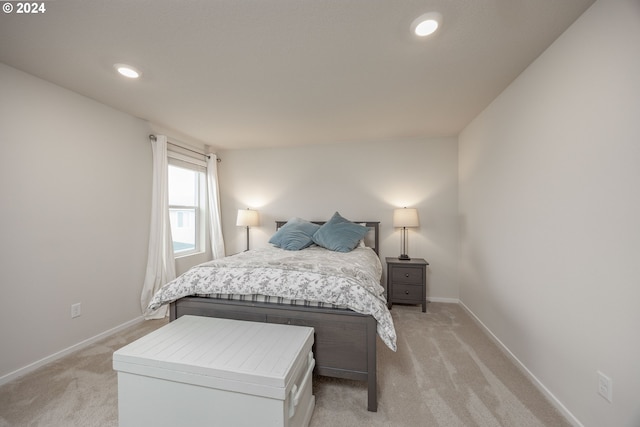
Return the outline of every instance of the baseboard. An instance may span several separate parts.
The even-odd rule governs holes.
[[[112,335],[122,330],[134,325],[142,322],[145,319],[141,316],[85,340],[37,361],[10,373],[0,377],[0,386],[31,372],[43,366],[74,352],[84,348],[102,339]]]
[[[456,304],[460,303],[460,300],[456,298],[451,298],[433,297],[427,297],[427,301],[430,302],[447,303],[451,303]]]
[[[562,414],[574,427],[585,427],[562,403],[507,347],[461,300],[459,304],[472,318],[490,338],[513,362],[533,383],[545,396]]]

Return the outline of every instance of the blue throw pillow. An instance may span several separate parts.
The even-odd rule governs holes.
[[[337,212],[329,220],[317,230],[313,236],[313,242],[327,249],[340,252],[349,252],[355,248],[368,232],[368,228],[350,221],[344,218]]]
[[[303,249],[309,246],[313,243],[312,237],[316,231],[320,228],[320,226],[300,218],[293,218],[280,228],[271,238],[268,242],[278,247],[286,250],[290,250],[294,251]]]

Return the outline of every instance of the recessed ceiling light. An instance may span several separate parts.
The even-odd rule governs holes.
[[[431,12],[422,15],[415,20],[413,22],[411,26],[412,32],[416,35],[420,37],[425,37],[434,33],[438,28],[442,20],[442,15],[437,12]]]
[[[126,77],[134,79],[140,77],[141,73],[133,67],[126,64],[115,64],[114,67],[120,74]]]

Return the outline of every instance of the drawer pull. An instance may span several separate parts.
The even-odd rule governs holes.
[[[410,276],[409,273],[405,273],[405,277],[409,278],[408,277]]]
[[[408,290],[407,290],[405,290],[405,294],[407,294],[408,296],[409,292]]]

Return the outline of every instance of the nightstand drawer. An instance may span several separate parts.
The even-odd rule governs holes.
[[[423,289],[422,285],[417,285],[395,284],[393,291],[393,298],[394,302],[405,302],[421,303],[423,299]]]
[[[420,267],[392,267],[392,275],[391,279],[393,283],[421,284],[423,283],[423,273],[424,269]]]

